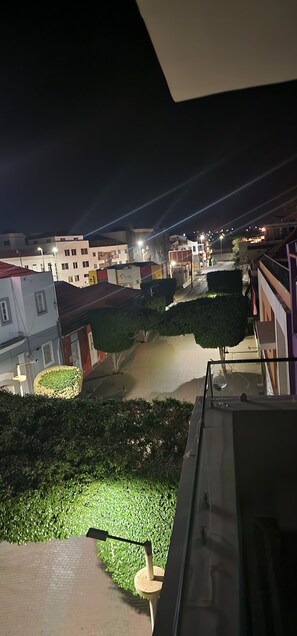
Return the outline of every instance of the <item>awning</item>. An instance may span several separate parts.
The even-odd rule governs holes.
[[[274,321],[259,321],[255,322],[256,332],[260,348],[264,350],[271,349],[275,349],[276,347],[275,325]]]

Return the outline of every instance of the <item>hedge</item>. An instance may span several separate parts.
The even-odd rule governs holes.
[[[149,403],[143,400],[121,401],[112,400],[70,401],[31,396],[19,397],[0,391],[0,463],[1,469],[0,492],[0,539],[14,542],[41,541],[84,534],[90,526],[101,527],[113,534],[121,534],[132,539],[152,539],[156,563],[161,566],[165,564],[174,512],[176,493],[182,459],[186,442],[192,405],[171,399]],[[145,565],[142,551],[107,543],[100,547],[100,554],[114,578],[121,586],[134,592],[133,578],[136,570]]]
[[[213,272],[208,272],[207,277],[208,291],[211,293],[215,293],[242,294],[242,272],[238,268],[233,270],[224,270]]]

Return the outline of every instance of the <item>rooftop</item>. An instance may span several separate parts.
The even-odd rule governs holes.
[[[5,278],[18,277],[25,276],[33,274],[37,274],[38,272],[25,268],[6,263],[2,261],[0,261],[0,278]]]
[[[104,282],[84,288],[80,288],[65,282],[60,281],[55,284],[58,306],[63,336],[78,328],[80,328],[88,323],[88,311],[92,309],[101,308],[119,307],[140,296],[141,294],[140,290],[136,290]]]

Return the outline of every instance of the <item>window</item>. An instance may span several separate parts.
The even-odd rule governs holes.
[[[44,367],[46,367],[52,364],[54,360],[53,355],[53,351],[52,344],[50,341],[42,346],[42,351],[44,363]]]
[[[81,248],[81,254],[84,255],[88,254],[88,249],[86,248]]]
[[[83,263],[83,267],[89,267],[89,261],[83,261],[82,265]]]
[[[71,249],[71,255],[74,256],[78,253],[77,252],[76,249]]]
[[[84,278],[88,278],[88,274],[84,274]]]
[[[74,237],[73,241],[74,240],[79,240],[79,238],[78,237]]]
[[[94,269],[97,269],[98,265],[96,262],[94,265]]]
[[[2,326],[6,324],[8,324],[12,322],[10,308],[9,299],[7,298],[4,298],[0,299],[0,317]]]
[[[70,256],[70,250],[69,249],[65,249],[64,252],[65,256]]]
[[[48,263],[48,270],[51,271],[52,271],[52,263]]]
[[[37,312],[39,315],[44,313],[47,312],[46,300],[45,293],[44,291],[40,291],[35,293],[35,300],[37,311]]]
[[[40,241],[37,240],[33,240],[33,244],[36,244]]]
[[[96,257],[96,252],[93,252],[92,255],[94,257]]]
[[[59,239],[64,242],[67,240],[64,238]]]
[[[78,263],[77,262],[73,262],[73,268],[76,269],[78,268]]]
[[[75,275],[74,278],[75,281],[78,282],[80,277],[78,276],[80,275]]]
[[[47,243],[51,243],[51,241],[52,243],[51,238],[47,238],[46,241]],[[34,241],[34,243],[37,243],[37,241]]]
[[[62,263],[62,270],[68,270],[69,268],[69,267],[68,263]]]
[[[73,276],[68,276],[68,282],[71,283],[73,282]]]
[[[10,240],[4,240],[4,246],[9,246],[10,244]]]

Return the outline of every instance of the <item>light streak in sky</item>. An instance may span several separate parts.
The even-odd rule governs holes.
[[[142,210],[160,200],[164,198],[194,181],[202,175],[203,173],[198,174],[200,175],[196,175],[188,179],[174,187],[159,195],[147,202],[141,205],[113,220],[93,230],[85,235],[86,237],[98,232],[99,232],[112,225],[119,222],[137,212]]]
[[[272,168],[239,187],[235,189],[223,196],[219,198],[180,220],[157,233],[153,235],[155,237],[176,227],[192,219],[219,204],[227,200],[233,196],[253,185],[268,176],[272,174],[292,161],[297,158],[297,153]]]

